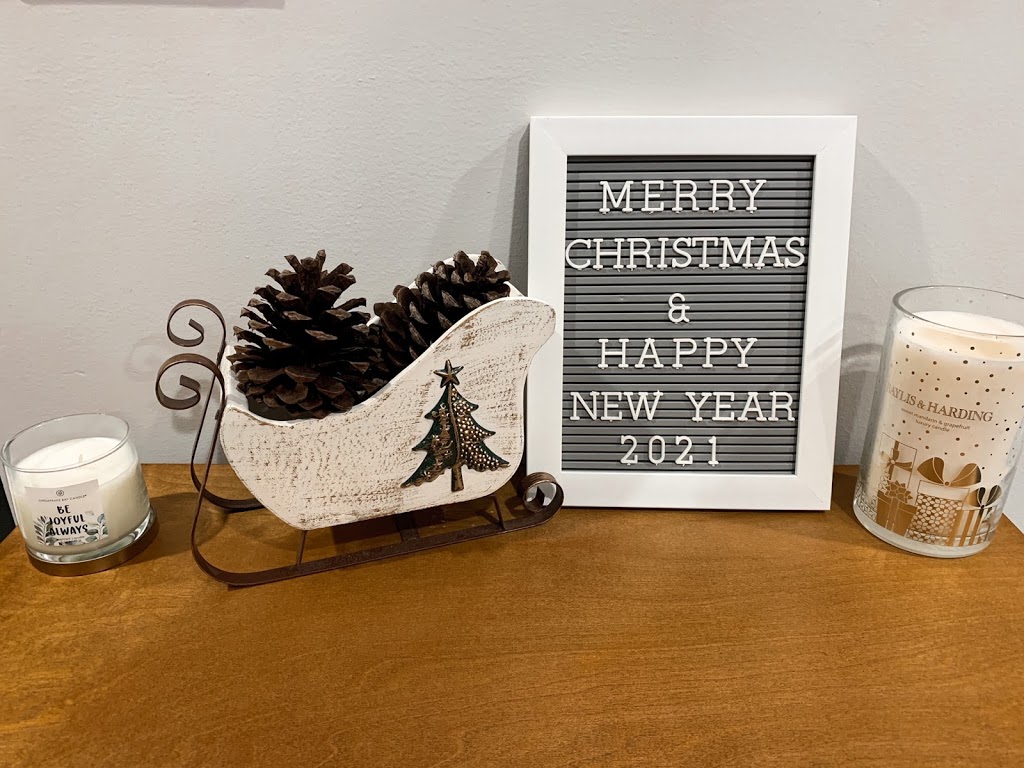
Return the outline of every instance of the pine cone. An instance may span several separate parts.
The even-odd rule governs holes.
[[[343,412],[365,399],[384,383],[372,373],[380,367],[380,355],[375,347],[367,326],[369,314],[352,310],[367,303],[363,298],[350,299],[335,307],[342,293],[355,283],[351,267],[343,262],[329,273],[322,270],[327,255],[321,249],[315,258],[297,259],[293,254],[285,257],[294,271],[270,269],[266,274],[280,285],[280,289],[270,285],[255,289],[255,296],[240,313],[248,319],[248,329],[233,328],[239,342],[230,358],[240,389],[251,400],[273,408],[281,407],[294,415],[322,418],[333,412]]]
[[[431,271],[422,273],[416,278],[414,287],[396,286],[394,290],[395,302],[376,303],[373,308],[380,321],[374,327],[382,356],[379,374],[384,380],[390,380],[413,361],[458,320],[485,303],[508,296],[510,291],[508,270],[496,270],[498,264],[487,251],[482,251],[476,262],[462,251],[455,254],[452,264],[437,262]]]

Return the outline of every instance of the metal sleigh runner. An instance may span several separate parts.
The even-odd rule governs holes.
[[[346,264],[329,273],[322,271],[323,251],[314,259],[289,259],[295,272],[268,272],[283,288],[257,290],[256,313],[242,310],[261,336],[236,328],[239,339],[248,339],[252,346],[229,347],[225,319],[214,305],[194,298],[175,305],[167,321],[167,337],[179,347],[194,347],[206,342],[206,329],[194,316],[187,319],[195,335],[184,339],[171,329],[180,314],[210,313],[219,325],[220,340],[214,360],[191,351],[174,355],[160,367],[156,382],[157,400],[171,410],[203,409],[192,450],[191,477],[198,492],[191,536],[193,556],[204,572],[232,586],[252,586],[528,528],[548,521],[562,505],[563,492],[553,476],[539,472],[523,477],[518,471],[524,455],[524,385],[532,357],[554,331],[554,310],[543,302],[525,297],[503,279],[500,297],[481,303],[443,288],[445,278],[460,284],[483,272],[482,258],[499,267],[487,254],[440,262],[408,288],[396,287],[396,302],[374,306],[379,317],[361,323],[368,315],[351,311],[361,300],[335,306],[335,300],[351,282]],[[248,372],[236,362],[286,348],[287,331],[318,342],[346,336],[339,318],[379,340],[404,306],[419,323],[433,310],[430,300],[437,298],[437,314],[445,330],[409,362],[390,360],[397,373],[352,405],[344,386],[362,388],[375,369],[366,363],[319,369],[292,361],[275,392],[293,410],[316,407],[315,418],[279,420],[253,406],[253,392],[265,392],[272,374],[252,363]],[[299,532],[294,563],[255,571],[230,571],[213,564],[202,553],[195,537],[205,501],[230,514],[263,508]],[[304,558],[308,532],[390,517],[399,536],[389,543],[313,559]],[[227,498],[209,490],[210,470],[218,440],[233,471],[252,495],[248,498]],[[491,499],[470,528],[422,524],[465,502]],[[182,372],[177,382],[191,394],[177,398],[164,391],[164,376],[170,369],[197,366],[210,373],[208,386]],[[340,330],[310,329],[318,311]],[[518,499],[497,492],[516,475]],[[464,306],[450,326],[443,303]],[[327,395],[310,394],[314,380]],[[204,426],[212,421],[212,435],[204,441]],[[413,330],[413,338],[422,345],[426,334]],[[206,455],[202,465],[195,462],[202,447]],[[269,327],[277,321],[286,333]],[[295,309],[281,311],[282,301]]]

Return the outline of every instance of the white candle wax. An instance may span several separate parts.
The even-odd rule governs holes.
[[[884,363],[885,387],[877,417],[878,431],[871,454],[863,504],[872,510],[877,524],[896,534],[929,547],[964,547],[987,543],[999,519],[1008,476],[1016,464],[1020,448],[1021,421],[1024,414],[1024,326],[984,315],[952,311],[932,311],[901,318],[894,329],[890,359]]]
[[[123,442],[113,437],[83,437],[56,443],[39,449],[18,462],[10,473],[11,495],[18,524],[32,549],[40,552],[59,555],[86,552],[104,547],[121,539],[140,525],[150,510],[150,503],[136,452],[130,441]]]

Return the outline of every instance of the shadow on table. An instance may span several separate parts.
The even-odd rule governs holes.
[[[181,510],[194,504],[195,494],[189,493],[175,493],[150,498],[158,522],[159,528],[155,539],[142,553],[118,567],[127,568],[135,565],[153,561],[168,556],[178,555],[189,550],[189,540],[186,529],[191,525],[191,515],[186,516],[181,514]]]
[[[219,568],[238,573],[248,573],[295,564],[301,545],[303,563],[399,544],[407,537],[424,538],[498,524],[498,500],[490,496],[441,507],[415,511],[402,516],[386,516],[307,531],[303,545],[302,531],[282,521],[265,508],[227,513],[211,503],[204,503],[196,529],[196,542],[204,557]],[[156,540],[142,553],[127,564],[150,562],[166,556],[191,553],[191,532],[197,495],[191,491],[152,496],[151,501],[160,525]],[[532,514],[507,485],[501,492],[500,508],[507,522]],[[231,487],[230,478],[218,477],[218,491],[237,498],[239,489]]]
[[[845,472],[836,472],[833,478],[832,501],[832,510],[839,510],[859,525],[853,507],[853,499],[858,475]]]
[[[865,530],[856,519],[852,502],[857,478],[856,467],[844,467],[837,470],[833,478],[832,507],[826,512],[804,511],[796,512],[774,511],[752,511],[733,512],[721,511],[709,513],[720,516],[718,523],[740,527],[755,527],[767,533],[789,537],[797,537],[861,548],[867,550],[884,550],[889,547]]]

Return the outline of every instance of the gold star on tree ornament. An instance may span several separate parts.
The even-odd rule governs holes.
[[[427,452],[417,471],[401,486],[419,485],[435,480],[448,469],[452,470],[451,489],[454,493],[464,489],[462,466],[478,471],[493,471],[510,466],[508,462],[489,449],[484,441],[495,433],[481,426],[471,414],[480,407],[466,399],[456,388],[459,384],[457,374],[463,370],[463,366],[452,366],[450,360],[446,360],[445,368],[432,372],[441,377],[441,386],[444,390],[442,397],[424,417],[434,422],[426,436],[412,449]]]
[[[449,359],[447,360],[444,369],[432,371],[434,374],[441,377],[441,388],[451,385],[456,386],[460,384],[457,374],[463,370],[463,366],[453,367]]]

